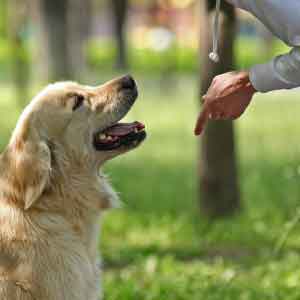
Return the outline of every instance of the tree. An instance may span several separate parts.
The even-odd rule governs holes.
[[[28,7],[28,2],[26,1],[11,0],[7,2],[8,8],[8,22],[9,26],[7,26],[8,32],[8,36],[10,48],[10,58],[12,79],[15,87],[16,93],[16,99],[19,107],[23,108],[28,100],[28,90],[30,74],[29,57],[28,49],[26,45],[26,31]]]
[[[42,70],[42,78],[46,72],[52,81],[66,79],[80,80],[85,77],[87,69],[86,56],[86,50],[92,22],[92,0],[56,0],[52,1],[42,0],[31,0],[32,16],[37,25],[37,28],[42,28],[39,32],[40,36],[38,38],[41,42],[39,57]],[[48,72],[43,71],[48,69]]]
[[[240,208],[240,196],[239,191],[233,125],[231,121],[210,122],[202,136],[199,171],[200,175],[200,204],[203,212],[207,217],[214,218],[226,216],[233,214]],[[233,52],[236,18],[235,11],[233,7],[224,1],[221,8],[222,14],[220,29],[220,62],[216,65],[207,58],[212,46],[211,43],[212,38],[211,25],[212,13],[217,2],[208,0],[204,1],[201,0],[201,14],[201,35],[200,50],[201,68],[200,81],[201,79],[200,97],[206,93],[214,76],[218,74],[232,70],[234,65]]]
[[[69,39],[68,48],[70,63],[71,72],[74,79],[79,80],[83,78],[87,70],[86,69],[87,66],[86,61],[86,51],[88,40],[89,39],[92,20],[92,0],[73,0],[69,2],[68,27]]]
[[[117,46],[117,54],[116,67],[120,69],[126,69],[128,64],[127,60],[126,41],[126,34],[125,36],[126,30],[125,31],[128,8],[128,0],[113,0],[111,1],[113,16],[113,22],[114,30]]]
[[[43,25],[43,32],[46,38],[45,40],[47,45],[46,47],[48,54],[50,79],[54,81],[59,80],[67,79],[71,78],[71,67],[68,49],[68,6],[69,0],[40,0],[40,8],[41,18]]]

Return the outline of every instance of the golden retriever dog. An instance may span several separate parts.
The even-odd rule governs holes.
[[[130,123],[117,123],[127,113],[137,98],[137,87],[131,76],[124,76],[97,87],[84,86],[70,82],[62,82],[49,85],[33,99],[20,117],[9,144],[0,157],[0,300],[96,300],[100,297],[98,256],[99,218],[104,210],[117,205],[119,199],[99,169],[106,161],[137,147],[144,139],[146,135],[143,124],[138,122]]]

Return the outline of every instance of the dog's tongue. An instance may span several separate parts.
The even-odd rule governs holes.
[[[124,136],[129,134],[130,133],[135,131],[135,129],[139,130],[144,129],[144,125],[142,123],[138,122],[135,122],[131,123],[119,123],[115,125],[114,125],[106,130],[105,131],[106,134],[112,136]]]

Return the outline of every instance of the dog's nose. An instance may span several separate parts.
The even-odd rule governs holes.
[[[125,89],[134,89],[136,88],[136,84],[134,80],[131,75],[128,75],[124,76],[121,80],[121,87]]]

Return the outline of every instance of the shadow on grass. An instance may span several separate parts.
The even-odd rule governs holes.
[[[244,265],[254,260],[257,262],[258,258],[263,259],[263,257],[260,252],[256,249],[228,246],[222,246],[214,248],[194,249],[188,249],[177,247],[163,248],[152,245],[154,246],[138,247],[131,247],[126,249],[126,253],[120,253],[121,257],[120,259],[109,257],[104,257],[104,269],[121,269],[140,261],[148,257],[156,257],[160,259],[167,257],[171,257],[175,260],[185,263],[192,263],[198,261],[204,261],[208,262],[216,259],[220,259],[238,264]]]

